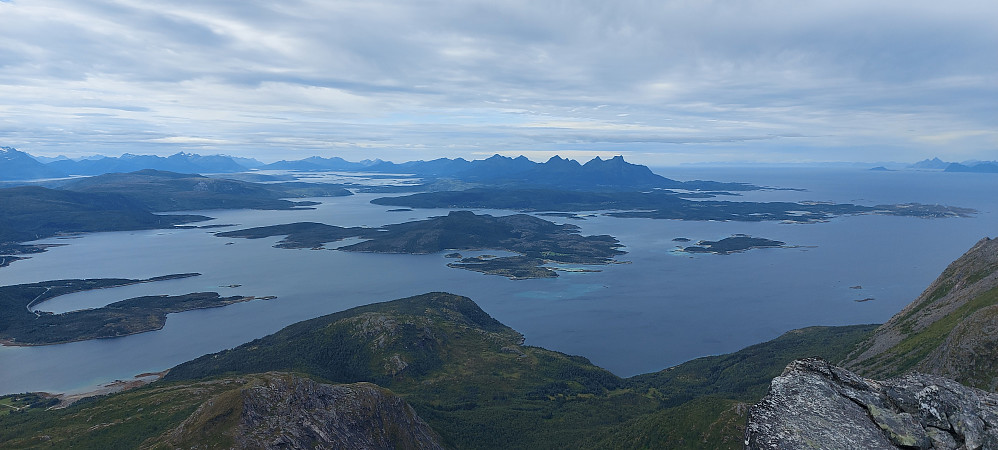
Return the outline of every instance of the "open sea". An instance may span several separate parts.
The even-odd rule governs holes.
[[[912,171],[876,172],[856,169],[683,167],[656,169],[657,173],[679,180],[705,179],[804,189],[750,192],[720,199],[763,201],[834,201],[868,205],[914,202],[969,207],[980,211],[972,218],[928,219],[881,216],[847,216],[816,224],[713,222],[594,217],[583,220],[543,217],[548,220],[579,225],[583,234],[609,234],[619,238],[628,253],[617,258],[628,263],[594,267],[599,273],[562,273],[557,279],[515,280],[447,267],[444,255],[392,255],[272,248],[278,237],[254,240],[214,237],[213,232],[301,221],[314,221],[343,226],[378,226],[446,214],[448,210],[387,211],[393,208],[369,204],[374,194],[321,199],[315,210],[285,211],[228,210],[195,212],[217,218],[204,224],[234,224],[227,228],[95,233],[69,239],[48,239],[37,242],[68,244],[0,269],[0,285],[75,278],[144,278],[182,272],[202,272],[198,277],[71,294],[40,304],[37,309],[58,312],[96,307],[135,296],[212,291],[225,295],[277,296],[218,308],[171,314],[162,330],[125,337],[37,347],[0,347],[0,394],[30,391],[81,392],[118,379],[127,380],[141,373],[160,371],[203,354],[230,348],[302,320],[358,306],[433,291],[446,291],[471,297],[490,315],[526,335],[526,344],[583,356],[623,377],[660,370],[697,357],[730,352],[805,326],[882,323],[919,295],[944,268],[984,236],[998,236],[998,175]],[[715,240],[739,233],[782,241],[796,248],[757,249],[730,255],[676,253],[674,238]],[[513,211],[475,210],[502,216]]]

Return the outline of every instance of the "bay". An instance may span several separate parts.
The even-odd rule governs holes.
[[[879,216],[848,216],[817,224],[706,222],[598,217],[579,220],[550,217],[544,219],[581,226],[583,234],[611,234],[625,245],[624,263],[598,267],[599,273],[562,272],[558,279],[514,280],[446,267],[444,255],[389,255],[272,248],[278,238],[250,240],[215,237],[212,232],[300,221],[314,221],[343,226],[377,226],[446,214],[447,210],[394,211],[368,203],[375,195],[314,199],[323,203],[311,211],[199,211],[216,219],[208,224],[234,224],[230,228],[167,230],[87,234],[75,239],[49,239],[40,242],[69,244],[0,269],[0,283],[5,285],[58,279],[108,277],[143,278],[182,272],[202,272],[199,277],[67,295],[39,305],[38,309],[58,312],[93,307],[136,296],[211,291],[227,295],[278,296],[273,300],[257,300],[220,308],[171,314],[163,330],[126,337],[38,347],[0,347],[0,394],[28,391],[76,392],[141,373],[158,371],[201,355],[231,347],[275,331],[294,322],[365,304],[433,291],[446,291],[471,297],[490,315],[525,334],[527,344],[584,356],[622,376],[659,370],[699,356],[730,352],[798,327],[883,322],[917,296],[947,265],[983,237],[996,235],[995,175],[905,171],[881,172],[841,169],[684,167],[655,170],[672,178],[746,182],[807,190],[748,192],[732,200],[773,201],[817,200],[867,204],[921,202],[970,207],[981,211],[972,218],[931,219]],[[737,233],[779,240],[797,248],[758,249],[730,255],[676,253],[674,238],[715,240]],[[503,215],[512,211],[475,211]]]

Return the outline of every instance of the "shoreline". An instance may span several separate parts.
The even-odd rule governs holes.
[[[80,400],[91,397],[106,395],[123,392],[145,386],[161,379],[168,373],[170,369],[157,372],[146,372],[135,375],[131,380],[116,380],[106,383],[97,385],[96,388],[86,391],[72,394],[41,392],[40,394],[51,398],[55,398],[59,400],[59,404],[51,407],[48,409],[62,409],[70,406]]]

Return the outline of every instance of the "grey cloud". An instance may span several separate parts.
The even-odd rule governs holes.
[[[994,128],[998,60],[989,56],[998,46],[998,6],[994,2],[860,1],[581,1],[287,1],[176,1],[169,6],[141,0],[97,1],[41,0],[0,4],[0,13],[13,17],[0,40],[0,91],[26,131],[46,129],[32,124],[53,123],[64,128],[136,129],[238,142],[240,135],[306,137],[308,141],[372,142],[448,147],[543,145],[543,139],[584,143],[630,142],[692,145],[798,136],[804,152],[824,152],[825,145],[881,141],[925,155],[933,149],[909,135],[856,119],[860,115],[924,128],[926,134]],[[529,126],[552,119],[685,128],[674,135],[653,131],[616,132],[579,129],[539,132]],[[88,103],[80,97],[101,98],[92,105],[121,113],[111,118],[68,113]],[[979,152],[989,151],[986,143],[965,141]],[[11,132],[0,131],[0,141],[11,138]],[[59,139],[38,135],[39,143]]]

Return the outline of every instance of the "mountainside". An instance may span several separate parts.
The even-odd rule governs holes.
[[[283,199],[297,197],[342,196],[352,194],[347,190],[337,185],[304,183],[281,183],[265,184],[216,178],[210,178],[195,174],[185,174],[154,170],[142,170],[128,173],[112,173],[70,181],[63,185],[62,189],[79,192],[98,193],[111,193],[121,195],[141,204],[154,211],[166,211],[212,209],[291,209],[298,206],[308,206],[314,204],[309,202],[294,202]]]
[[[998,283],[998,240],[985,238],[955,261],[914,301],[883,325],[842,362],[844,366],[865,376],[876,377],[895,376],[913,370],[952,378],[964,384],[993,391],[998,387]]]
[[[747,449],[892,449],[896,448],[943,449],[998,449],[998,395],[967,387],[946,378],[917,373],[885,381],[876,381],[863,378],[818,358],[809,358],[792,362],[781,375],[773,380],[771,389],[765,398],[750,409],[745,441]]]
[[[17,150],[11,147],[0,147],[0,180],[26,180],[42,178],[62,177],[67,174],[57,169],[46,165],[36,160],[26,153]]]

